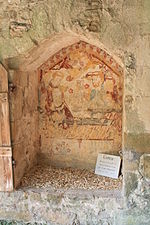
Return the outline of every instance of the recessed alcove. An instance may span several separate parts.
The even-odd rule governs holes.
[[[12,72],[10,76],[11,121],[13,156],[15,162],[14,171],[14,175],[15,187],[52,188],[57,189],[112,190],[116,189],[121,191],[122,183],[122,176],[117,180],[99,176],[94,174],[98,153],[105,153],[118,155],[122,148],[122,128],[123,106],[123,72],[122,68],[111,55],[101,48],[84,40],[74,40],[62,46],[61,41],[58,49],[58,43],[53,45],[53,50],[49,51],[44,47],[42,53],[38,50],[34,59],[27,64],[22,65],[21,69]],[[46,53],[46,58],[44,58],[44,48]]]

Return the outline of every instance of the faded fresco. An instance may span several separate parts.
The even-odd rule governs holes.
[[[39,90],[40,131],[41,153],[40,158],[48,162],[58,166],[73,166],[90,168],[94,168],[98,152],[104,152],[117,153],[121,150],[122,136],[122,106],[123,84],[123,72],[121,67],[115,62],[113,58],[104,51],[92,45],[82,42],[80,42],[63,49],[48,60],[39,70],[39,81],[40,85]]]

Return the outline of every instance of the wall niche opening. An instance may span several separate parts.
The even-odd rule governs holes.
[[[12,100],[17,98],[16,92],[20,92],[20,86],[24,84],[24,89],[21,109],[23,114],[21,117],[24,122],[23,128],[18,128],[19,124],[17,119],[12,121],[12,132],[16,129],[23,133],[23,142],[29,143],[22,145],[17,143],[18,131],[13,139],[13,153],[16,164],[14,169],[15,185],[17,187],[26,188],[30,187],[35,188],[73,189],[98,190],[121,190],[122,184],[122,177],[120,176],[118,180],[96,175],[94,174],[98,153],[106,153],[115,155],[119,155],[119,153],[122,148],[122,128],[123,106],[123,69],[108,53],[100,48],[88,43],[84,41],[79,41],[57,51],[34,72],[20,72],[19,80],[15,81],[16,88],[17,90],[11,93]],[[24,159],[20,162],[19,157],[24,153]],[[20,80],[26,78],[26,85]],[[15,77],[17,77],[18,71]]]

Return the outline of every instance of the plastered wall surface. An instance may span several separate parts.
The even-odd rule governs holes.
[[[39,90],[40,101],[39,105],[40,109],[40,128],[41,150],[40,158],[41,160],[41,153],[44,161],[44,157],[48,163],[48,157],[49,159],[49,164],[57,166],[70,166],[84,168],[95,168],[97,156],[99,152],[114,153],[118,154],[122,147],[122,107],[123,85],[123,69],[117,64],[113,58],[104,51],[92,45],[83,42],[79,42],[66,48],[64,48],[48,60],[39,70],[40,89]]]
[[[124,196],[126,200],[124,210],[117,214],[117,220],[119,224],[126,224],[145,225],[150,223],[149,186],[149,167],[147,167],[148,155],[150,152],[150,124],[149,120],[150,108],[150,91],[149,87],[150,81],[150,69],[149,65],[150,59],[150,1],[148,0],[105,0],[107,1],[99,0],[90,1],[67,0],[57,1],[47,0],[35,1],[37,0],[29,1],[11,0],[9,1],[0,1],[0,16],[1,20],[0,29],[0,60],[7,68],[16,70],[19,66],[19,62],[20,54],[26,54],[27,51],[33,48],[38,49],[41,42],[54,36],[59,33],[63,32],[74,33],[78,35],[82,35],[89,40],[93,40],[95,44],[100,43],[110,52],[112,56],[117,58],[120,63],[124,66],[124,91],[123,136],[124,174]],[[7,205],[2,201],[2,209],[9,209],[11,202]],[[144,166],[141,174],[141,160]],[[0,215],[4,215],[3,211]],[[5,195],[1,197],[3,199]]]

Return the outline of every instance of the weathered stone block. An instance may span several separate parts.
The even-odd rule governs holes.
[[[146,134],[142,133],[137,134],[131,133],[125,133],[125,137],[124,135],[125,141],[125,150],[131,150],[136,151],[136,155],[138,153],[149,153],[150,139],[150,134],[148,133],[144,133]]]
[[[150,154],[143,154],[140,159],[140,162],[139,169],[142,175],[146,180],[150,182]]]

